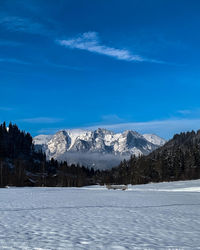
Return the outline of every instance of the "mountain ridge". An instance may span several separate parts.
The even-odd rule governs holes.
[[[105,174],[103,179],[103,183],[128,184],[143,184],[151,182],[175,181],[182,180],[200,179],[200,130],[195,131],[187,132],[182,132],[179,134],[175,134],[172,139],[171,139],[162,146],[155,150],[149,154],[138,158],[132,157],[127,161],[121,162],[118,167],[114,168],[109,172],[109,176]]]
[[[120,161],[124,159],[128,159],[132,155],[138,156],[141,155],[146,155],[164,144],[166,141],[157,135],[147,134],[142,135],[135,131],[127,130],[121,133],[115,133],[109,130],[103,128],[99,128],[95,130],[73,129],[72,130],[68,129],[61,130],[53,135],[39,135],[33,138],[33,142],[37,150],[42,149],[46,154],[48,159],[54,158],[60,161],[67,160],[70,164],[74,163],[91,167],[92,166],[100,169],[105,168],[109,168],[117,165]]]

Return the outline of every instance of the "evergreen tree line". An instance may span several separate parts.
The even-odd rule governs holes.
[[[200,178],[200,130],[195,133],[194,131],[175,135],[174,137],[163,146],[147,156],[142,156],[138,157],[132,156],[129,160],[121,162],[119,166],[111,169],[102,171],[73,164],[69,166],[67,162],[59,162],[53,159],[46,161],[46,155],[41,151],[36,151],[32,142],[32,138],[30,134],[19,130],[17,125],[10,123],[7,128],[5,121],[0,127],[0,187],[11,186],[60,186],[65,187],[90,185],[95,184],[142,184],[152,182],[156,182],[182,180],[196,179]]]
[[[0,125],[0,187],[11,186],[63,186],[67,187],[72,186],[80,186],[93,184],[97,181],[95,177],[98,172],[93,169],[89,169],[83,166],[75,165],[74,164],[69,166],[66,162],[60,162],[60,163],[53,159],[49,161],[46,160],[46,155],[41,151],[36,151],[32,142],[32,138],[30,134],[23,131],[20,131],[16,124],[10,123],[8,127],[7,127],[5,122]]]
[[[190,132],[183,133],[177,134],[169,141],[163,146],[154,151],[150,154],[146,156],[141,156],[137,158],[133,155],[129,161],[124,160],[117,168],[114,168],[110,171],[105,171],[103,175],[103,182],[107,183],[124,184],[143,184],[151,182],[175,181],[179,180],[183,180],[200,179],[200,130],[195,133],[194,131]]]

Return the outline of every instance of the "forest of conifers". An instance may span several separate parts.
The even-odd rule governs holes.
[[[177,134],[163,146],[146,156],[141,156],[137,158],[133,155],[130,160],[121,162],[120,165],[110,170],[104,170],[102,171],[77,165],[68,165],[67,161],[63,162],[59,162],[53,159],[47,161],[45,154],[41,151],[35,151],[31,135],[19,130],[17,125],[10,123],[7,128],[5,121],[0,127],[0,187],[11,186],[55,186],[68,187],[73,186],[77,187],[96,184],[142,184],[152,182],[156,182],[182,180],[196,179],[200,178],[200,131]]]

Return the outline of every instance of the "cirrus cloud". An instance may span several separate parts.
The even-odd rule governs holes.
[[[22,32],[30,34],[49,35],[51,32],[47,27],[46,25],[40,22],[34,20],[30,18],[23,17],[17,16],[12,16],[6,15],[5,13],[0,15],[0,27],[4,27],[7,31],[14,32]]]
[[[134,54],[130,51],[126,49],[120,49],[101,44],[98,33],[96,32],[86,32],[74,38],[73,38],[65,40],[56,40],[56,42],[60,45],[68,48],[73,49],[85,50],[90,52],[107,56],[112,57],[118,60],[120,60],[132,62],[144,62],[161,63],[165,63],[162,61],[145,58],[145,57],[135,54]]]
[[[200,129],[200,118],[186,119],[175,118],[173,119],[160,120],[141,122],[134,122],[122,123],[104,124],[100,124],[88,127],[88,129],[95,129],[99,127],[108,129],[112,130],[116,132],[120,132],[126,130],[134,130],[140,133],[147,133],[156,134],[166,139],[167,139],[171,138],[174,134],[187,131],[196,130]]]
[[[51,117],[36,117],[32,118],[26,118],[18,120],[19,122],[32,123],[44,124],[57,123],[63,121],[63,119]]]

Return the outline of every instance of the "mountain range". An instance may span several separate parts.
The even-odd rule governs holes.
[[[179,134],[175,134],[172,139],[168,141],[161,147],[155,150],[149,154],[138,158],[132,156],[127,162],[126,160],[119,164],[119,166],[104,174],[102,183],[129,184],[142,184],[152,182],[176,181],[181,180],[185,180],[200,179],[200,130],[197,131],[183,132]]]
[[[139,156],[140,155],[147,155],[159,147],[165,144],[166,141],[158,136],[153,134],[140,134],[134,131],[128,130],[121,133],[115,133],[105,129],[100,128],[96,130],[84,130],[80,129],[64,130],[59,131],[53,135],[39,135],[33,138],[33,142],[36,150],[41,150],[46,153],[47,159],[53,158],[59,161],[66,161],[70,164],[78,164],[98,169],[108,169],[118,165],[123,159],[129,159],[131,155]]]
[[[133,131],[126,131],[117,134],[104,129],[98,129],[94,131],[84,130],[62,130],[53,135],[48,136],[44,135],[37,136],[34,140],[35,144],[33,144],[33,139],[30,134],[20,130],[16,124],[10,123],[7,128],[5,121],[0,127],[0,187],[11,186],[63,186],[63,187],[91,185],[96,184],[142,184],[152,182],[157,182],[183,180],[200,179],[200,131],[183,132],[179,134],[174,135],[172,139],[166,142],[154,135],[145,134],[141,135]],[[107,170],[116,162],[121,159],[120,164],[116,164],[114,168]],[[57,160],[50,158],[54,155],[57,156]],[[81,163],[79,164],[71,164],[70,161]],[[48,152],[47,159],[45,154],[40,151]],[[137,155],[139,151],[140,158],[133,155]],[[82,164],[87,167],[79,166]],[[107,169],[105,172],[100,170]],[[86,168],[92,166],[95,168]],[[158,146],[164,144],[163,146]]]

